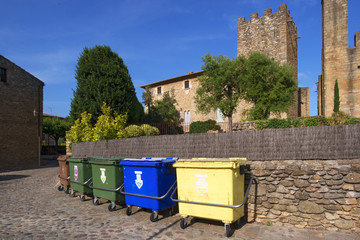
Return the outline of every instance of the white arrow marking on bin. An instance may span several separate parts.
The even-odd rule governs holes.
[[[105,173],[106,169],[104,168],[100,168],[101,174],[100,178],[103,184],[104,184],[106,180],[106,176]]]
[[[143,184],[143,180],[141,178],[142,171],[135,171],[136,177],[135,183],[136,185],[139,189],[141,188]]]
[[[198,193],[202,196],[204,196],[208,190],[208,181],[207,183],[206,178],[209,176],[207,175],[195,175],[198,179],[198,181],[196,183],[196,189]]]

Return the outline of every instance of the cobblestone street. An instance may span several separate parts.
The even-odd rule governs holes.
[[[126,209],[119,206],[115,212],[108,212],[108,203],[104,201],[98,206],[94,206],[90,198],[83,202],[78,197],[74,198],[57,190],[58,174],[58,166],[56,160],[41,168],[28,170],[4,172],[0,172],[0,239],[180,239],[226,239],[224,227],[221,222],[210,222],[203,220],[195,221],[183,231],[179,225],[181,217],[179,215],[159,217],[159,221],[154,223],[149,220],[150,213],[145,211],[136,211],[135,207],[131,216],[125,214]],[[354,234],[347,234],[335,232],[319,231],[263,225],[252,223],[235,230],[231,239],[321,239],[360,239]]]

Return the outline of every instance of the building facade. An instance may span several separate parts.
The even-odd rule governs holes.
[[[20,169],[37,167],[40,165],[42,130],[43,96],[43,89],[44,83],[9,60],[0,55],[0,99],[2,104],[0,118],[0,170]]]
[[[334,91],[335,81],[338,81],[340,100],[340,110],[353,117],[360,117],[360,32],[356,32],[354,40],[354,47],[350,48],[348,42],[348,0],[322,0],[322,22],[323,26],[322,33],[323,38],[322,59],[322,75],[320,75],[317,88],[318,94],[318,114],[327,117],[331,116],[333,112],[334,102]]]
[[[246,55],[253,51],[259,51],[271,57],[282,64],[288,63],[294,66],[295,72],[295,77],[297,80],[297,69],[298,65],[297,54],[297,29],[287,8],[286,3],[279,7],[279,12],[272,13],[271,9],[265,10],[263,17],[258,17],[258,13],[252,14],[250,20],[246,22],[244,17],[238,19],[237,55]],[[204,121],[210,119],[215,120],[226,130],[226,123],[228,120],[224,118],[219,110],[211,112],[208,114],[202,114],[197,111],[194,99],[198,85],[197,78],[203,72],[189,73],[189,74],[157,82],[141,86],[143,88],[149,88],[155,101],[162,98],[162,94],[166,91],[173,91],[177,103],[181,118],[181,122],[186,126],[195,121]],[[290,110],[289,117],[309,116],[309,88],[300,88],[295,94],[296,104]],[[238,122],[244,119],[243,111],[254,106],[244,101],[240,101],[233,116],[233,122]],[[286,117],[286,114],[273,115],[270,117]],[[147,106],[144,107],[146,112]]]

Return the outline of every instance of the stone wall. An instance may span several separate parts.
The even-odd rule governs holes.
[[[248,216],[248,221],[255,221],[274,225],[295,226],[301,228],[336,230],[351,232],[360,232],[360,158],[348,160],[302,160],[250,161],[252,172],[255,174],[256,184],[251,190],[247,208]]]
[[[334,89],[335,81],[338,81],[340,97],[340,110],[354,117],[360,117],[360,73],[359,69],[360,63],[360,48],[356,44],[358,35],[355,34],[355,47],[349,48],[348,43],[348,0],[322,0],[323,24],[323,28],[322,32],[323,38],[322,61],[322,75],[319,79],[318,88],[318,110],[319,114],[328,117],[333,113],[334,95]]]
[[[0,100],[1,104],[0,125],[0,170],[18,169],[36,167],[40,165],[40,156],[42,132],[43,92],[44,83],[33,76],[7,59],[0,55],[0,68],[6,69],[7,78],[6,82],[0,81]]]
[[[249,221],[268,222],[274,225],[295,226],[301,228],[325,229],[352,232],[360,231],[360,124],[350,126],[316,127],[285,129],[275,129],[259,131],[244,131],[231,133],[207,134],[191,134],[133,138],[94,142],[78,143],[72,146],[73,156],[84,155],[91,156],[139,158],[144,157],[177,157],[182,158],[205,157],[246,157],[255,176],[255,182],[251,190],[245,210]]]

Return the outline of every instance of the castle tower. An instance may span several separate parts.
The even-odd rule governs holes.
[[[360,48],[357,43],[359,42],[359,34],[355,34],[355,47],[349,49],[348,42],[348,0],[322,0],[322,22],[323,28],[322,33],[323,37],[322,60],[322,74],[319,78],[318,87],[318,114],[327,117],[331,116],[333,112],[334,100],[334,89],[335,81],[338,81],[340,97],[340,110],[348,114],[353,117],[360,117]]]
[[[253,51],[259,51],[282,63],[288,63],[294,66],[296,79],[297,81],[298,69],[297,42],[297,29],[288,9],[286,4],[283,4],[278,7],[278,12],[272,13],[272,9],[266,9],[264,12],[264,16],[258,18],[258,13],[251,14],[251,19],[246,22],[244,17],[238,19],[237,55],[246,55]],[[299,88],[299,92],[295,93],[295,99],[299,102],[290,109],[289,117],[309,116],[308,97],[308,88]],[[300,99],[305,96],[307,99]],[[305,104],[301,104],[302,101]]]

